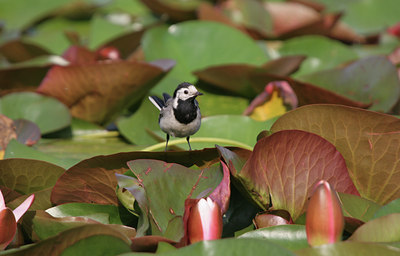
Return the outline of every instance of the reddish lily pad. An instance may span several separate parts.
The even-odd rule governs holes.
[[[165,14],[171,19],[177,21],[181,21],[193,19],[197,16],[195,11],[201,0],[183,1],[159,0],[143,0],[143,3],[154,12],[160,14],[160,15]]]
[[[336,191],[357,194],[358,193],[348,173],[344,159],[334,146],[321,137],[311,133],[295,130],[287,130],[275,133],[258,141],[252,154],[239,174],[248,186],[248,190],[252,191],[254,200],[265,210],[268,206],[268,193],[270,193],[273,207],[274,210],[282,209],[288,211],[294,221],[305,211],[306,203],[312,192],[314,185],[321,180],[327,180],[334,187]]]
[[[69,106],[72,116],[92,122],[105,123],[113,119],[116,113],[126,107],[141,100],[149,89],[157,83],[173,66],[175,62],[171,61],[162,67],[150,63],[117,60],[113,61],[99,61],[94,63],[74,64],[67,66],[54,66],[47,74],[37,91],[44,94],[54,97]]]
[[[278,119],[271,128],[272,132],[276,132],[289,129],[296,129],[311,132],[321,136],[333,144],[343,156],[352,179],[361,196],[380,204],[384,204],[400,197],[400,182],[399,178],[400,168],[400,163],[398,162],[400,149],[400,135],[398,131],[400,130],[400,120],[392,116],[360,109],[337,105],[312,105],[302,107],[287,113]]]
[[[157,159],[165,161],[174,162],[189,166],[195,165],[202,166],[209,162],[214,161],[219,157],[216,149],[207,149],[199,151],[163,152],[131,152],[102,156],[98,156],[84,160],[67,170],[59,179],[53,189],[51,199],[55,205],[71,202],[80,202],[104,204],[111,204],[118,205],[118,199],[115,192],[117,181],[115,177],[115,173],[122,174],[129,170],[126,163],[131,160],[138,159]]]

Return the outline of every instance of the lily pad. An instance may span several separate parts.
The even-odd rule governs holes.
[[[336,67],[339,65],[358,58],[358,54],[349,47],[337,41],[320,36],[304,36],[286,40],[278,50],[281,56],[300,55],[306,55],[307,59],[302,63],[298,72],[294,76],[298,77],[305,74],[312,73],[317,71]]]
[[[377,218],[393,213],[400,213],[400,198],[399,198],[397,199],[396,199],[383,206],[375,212],[373,218]]]
[[[400,83],[396,68],[385,56],[372,56],[355,62],[343,68],[339,68],[330,70],[326,70],[306,75],[300,77],[300,80],[313,84],[348,97],[353,100],[362,102],[366,104],[372,103],[371,110],[387,112],[394,106],[398,100],[400,95]]]
[[[294,224],[290,225],[282,225],[265,228],[259,229],[245,233],[237,238],[255,238],[268,240],[269,242],[273,242],[277,244],[290,250],[296,250],[309,247],[307,240],[306,231],[304,225],[296,225]]]
[[[19,249],[5,251],[5,255],[14,255],[16,256],[29,254],[34,256],[55,254],[70,255],[83,255],[89,253],[92,255],[104,255],[105,252],[109,255],[117,255],[123,253],[130,252],[130,239],[122,233],[112,228],[102,224],[91,224],[70,229],[60,233],[56,236],[51,237],[47,239],[34,244],[30,246],[18,248]]]
[[[349,175],[344,159],[331,143],[321,137],[311,133],[297,130],[285,130],[273,134],[258,141],[250,157],[238,175],[252,195],[254,200],[265,210],[268,206],[269,193],[271,196],[271,201],[274,210],[284,210],[288,211],[294,221],[305,211],[306,203],[311,194],[316,183],[321,180],[327,180],[336,191],[357,194],[358,193]]]
[[[400,164],[397,160],[400,156],[395,152],[400,152],[400,120],[393,116],[370,111],[338,105],[311,105],[302,107],[287,113],[279,118],[271,128],[272,132],[276,132],[289,129],[296,129],[311,132],[321,136],[333,144],[344,157],[350,176],[361,196],[380,204],[384,204],[400,197],[400,175]]]
[[[134,160],[127,163],[137,178],[139,186],[143,188],[145,195],[145,202],[139,201],[138,202],[143,214],[142,218],[149,218],[151,226],[152,235],[157,235],[166,236],[170,231],[170,224],[175,217],[183,217],[185,206],[185,200],[191,198],[205,197],[216,188],[221,181],[223,176],[219,164],[200,170],[193,170],[177,164],[173,164],[155,160]],[[171,234],[178,237],[166,237],[180,241],[184,234],[183,225],[176,228]],[[126,188],[138,199],[136,188]]]
[[[398,242],[400,239],[400,213],[394,213],[374,219],[366,223],[357,229],[348,240],[350,241],[367,242]]]
[[[15,119],[24,119],[29,120],[38,125],[42,134],[57,131],[70,125],[71,120],[71,116],[67,107],[56,99],[35,93],[29,92],[21,92],[19,93],[15,93],[9,94],[0,98],[0,112],[10,118]]]
[[[0,161],[0,184],[23,194],[30,194],[40,190],[48,188],[53,186],[59,177],[59,176],[63,174],[65,170],[58,166],[48,163],[42,161],[25,159],[6,159]]]
[[[47,74],[37,91],[44,94],[57,98],[64,103],[70,108],[71,114],[75,117],[97,123],[106,123],[112,120],[115,116],[117,112],[139,101],[155,83],[168,72],[174,64],[173,61],[165,63],[162,69],[159,64],[152,64],[141,62],[133,62],[118,60],[119,61],[89,63],[83,64],[75,64],[67,66],[54,66]]]
[[[195,78],[191,73],[195,70],[201,69],[213,65],[219,65],[229,63],[243,63],[259,65],[267,61],[267,58],[262,50],[251,38],[236,30],[225,25],[217,23],[204,21],[189,21],[167,27],[163,26],[153,28],[147,31],[142,40],[142,44],[145,55],[148,61],[167,58],[176,60],[177,64],[173,71],[164,79],[157,86],[152,92],[160,95],[164,92],[173,92],[178,84],[183,81],[194,82]]]
[[[354,195],[342,193],[338,193],[342,206],[343,213],[345,217],[350,217],[355,218],[364,222],[367,222],[372,219],[374,215],[381,207],[380,205],[364,198]]]
[[[296,255],[301,256],[321,256],[328,255],[333,256],[352,255],[356,256],[371,255],[383,255],[392,256],[399,255],[400,249],[391,246],[374,243],[356,242],[349,242],[339,242],[331,244],[328,244],[316,247],[312,247],[303,249],[296,251]]]
[[[67,170],[59,179],[52,192],[51,200],[56,205],[65,203],[78,202],[118,205],[118,199],[115,192],[117,185],[117,180],[114,173],[122,174],[129,170],[126,163],[131,160],[138,159],[157,159],[165,161],[174,162],[187,166],[197,165],[202,166],[211,161],[215,161],[219,156],[217,150],[214,148],[200,151],[162,152],[143,152],[143,151],[119,153],[111,155],[99,156],[84,160]]]

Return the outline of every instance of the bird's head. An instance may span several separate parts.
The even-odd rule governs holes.
[[[184,101],[189,99],[191,98],[195,98],[200,95],[202,95],[202,93],[197,90],[195,86],[189,83],[185,82],[180,84],[179,84],[176,90],[175,91],[173,96],[175,99]]]

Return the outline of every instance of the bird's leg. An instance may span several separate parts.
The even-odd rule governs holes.
[[[166,142],[165,151],[167,151],[169,138],[170,138],[169,134],[167,132],[166,137]]]
[[[189,140],[190,140],[190,136],[187,136],[186,139],[188,143],[189,147],[190,152],[191,150],[191,146]]]

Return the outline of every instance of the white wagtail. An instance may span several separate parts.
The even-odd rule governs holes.
[[[201,123],[201,116],[200,109],[196,100],[196,96],[203,95],[192,84],[185,82],[178,85],[172,97],[166,93],[163,93],[164,101],[156,96],[149,96],[149,100],[160,110],[159,121],[159,125],[162,131],[166,133],[166,144],[165,151],[167,149],[170,136],[177,137],[186,137],[190,149],[191,151],[190,141],[190,136],[194,134],[199,130]]]

